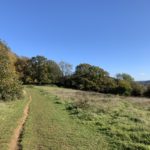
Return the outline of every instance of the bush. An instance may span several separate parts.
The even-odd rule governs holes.
[[[0,42],[0,99],[5,100],[13,100],[22,96],[22,87],[21,83],[18,79],[13,62],[15,55],[11,54],[10,50],[9,49],[4,43]],[[13,60],[12,58],[13,55]]]
[[[137,83],[132,83],[132,93],[130,93],[134,96],[142,96],[143,94],[144,87],[141,85]]]
[[[144,93],[144,96],[149,97],[150,97],[150,87],[149,85]]]
[[[130,96],[132,91],[132,89],[131,84],[127,81],[123,80],[119,80],[118,83],[118,87],[116,89],[116,93],[121,95]]]

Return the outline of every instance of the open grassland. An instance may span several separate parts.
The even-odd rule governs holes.
[[[0,102],[0,150],[8,150],[8,145],[9,147],[10,140],[13,134],[14,129],[17,127],[18,121],[22,115],[23,113],[23,108],[24,108],[27,101],[26,99],[22,100],[19,100],[7,102]]]
[[[99,150],[100,147],[104,149],[104,150],[109,148],[108,147],[107,143],[104,138],[105,137],[100,136],[98,132],[96,132],[96,129],[89,125],[80,124],[80,123],[70,117],[64,106],[65,105],[58,105],[57,103],[58,99],[57,97],[46,92],[43,87],[38,88],[27,89],[27,90],[30,94],[32,98],[32,101],[30,105],[30,109],[29,116],[24,127],[24,130],[21,142],[22,148],[25,150]]]
[[[150,150],[150,99],[144,98],[123,97],[107,94],[103,94],[91,92],[87,92],[48,86],[30,86],[25,87],[26,93],[26,99],[9,102],[0,102],[0,150],[7,150],[14,130],[18,126],[18,122],[23,115],[23,111],[31,96],[32,101],[29,106],[28,116],[26,121],[19,136],[18,143],[20,150]]]
[[[122,97],[110,95],[102,94],[91,92],[85,92],[73,90],[54,87],[35,87],[42,91],[46,95],[55,95],[57,100],[56,102],[58,106],[56,107],[62,107],[64,106],[70,115],[70,117],[77,121],[80,124],[87,125],[94,129],[95,127],[96,129],[95,133],[99,133],[99,136],[103,136],[106,142],[107,140],[108,145],[107,149],[114,149],[121,150],[125,149],[138,150],[136,149],[143,150],[150,150],[150,99],[144,98]],[[103,149],[101,146],[97,149]],[[97,137],[94,138],[97,139]]]

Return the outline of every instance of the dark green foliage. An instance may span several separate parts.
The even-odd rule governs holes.
[[[96,66],[92,66],[89,64],[81,64],[77,66],[74,75],[73,75],[76,82],[77,89],[79,85],[79,89],[88,90],[98,91],[101,92],[105,92],[105,90],[106,84],[110,84],[109,83],[109,77],[107,72],[100,68]],[[106,83],[106,79],[108,82]]]
[[[116,75],[117,79],[122,80],[124,80],[130,82],[134,81],[134,78],[128,74],[124,73],[120,74],[120,73]]]
[[[18,80],[17,74],[16,73],[14,69],[15,68],[14,65],[12,56],[13,56],[10,51],[8,47],[2,42],[0,42],[0,99],[7,100],[12,100],[16,98],[20,98],[22,94],[22,88],[21,84]]]
[[[32,57],[31,59],[23,57],[18,59],[16,63],[16,69],[19,73],[20,80],[24,83],[27,84],[56,84],[60,86],[61,86],[83,90],[91,91],[95,91],[104,93],[108,93],[124,95],[129,96],[129,95],[138,96],[142,96],[143,94],[144,87],[139,84],[136,83],[133,78],[129,75],[124,73],[116,75],[116,79],[109,76],[109,73],[102,69],[102,68],[88,64],[79,64],[76,68],[74,73],[72,75],[72,65],[69,64],[64,62],[63,61],[59,63],[59,65],[54,61],[48,59],[42,56],[35,56],[37,57]]]
[[[60,68],[56,62],[51,60],[49,60],[48,59],[47,64],[48,78],[50,79],[52,83],[56,83],[59,82],[59,81],[62,76],[62,70],[61,72]]]
[[[132,77],[129,75],[124,73],[116,75],[116,79],[109,76],[109,73],[104,70],[103,69],[96,66],[93,66],[89,64],[81,64],[77,66],[75,72],[70,76],[68,76],[62,77],[59,83],[63,86],[65,87],[79,89],[81,90],[94,91],[105,93],[120,94],[120,95],[131,96],[129,95],[138,96],[142,96],[143,94],[144,87],[134,81],[133,77]]]
[[[120,74],[117,74],[115,78],[110,77],[108,72],[97,66],[94,66],[86,63],[80,64],[77,66],[74,73],[72,73],[72,65],[63,61],[60,62],[59,65],[54,61],[48,59],[42,56],[35,56],[37,57],[33,57],[30,59],[25,57],[19,58],[18,59],[15,66],[17,71],[19,75],[19,78],[23,83],[28,84],[55,84],[59,86],[63,86],[69,88],[73,88],[81,90],[92,91],[107,93],[117,94],[129,96],[131,95],[136,96],[143,96],[144,91],[144,87],[134,81],[134,78],[128,74],[124,73]],[[147,97],[149,94],[148,90],[145,94]]]
[[[145,91],[144,94],[145,95],[143,96],[150,97],[150,86],[148,86]]]
[[[117,84],[116,93],[119,94],[128,96],[132,95],[133,96],[142,96],[143,94],[144,88],[143,86],[139,84],[134,81],[134,78],[127,74],[123,73],[121,74],[117,74],[116,76],[117,80]]]
[[[127,96],[131,95],[132,89],[130,82],[123,80],[118,80],[118,86],[116,90],[116,94],[117,93],[121,95],[125,95]]]
[[[83,77],[87,77],[87,76],[90,72],[90,70],[89,70],[91,66],[90,64],[81,64],[76,67],[75,75],[77,75]]]
[[[24,83],[26,83],[31,81],[31,79],[30,74],[31,74],[29,70],[29,58],[25,57],[18,57],[16,63],[15,64],[17,73],[18,71],[19,79]]]
[[[142,96],[144,91],[144,86],[139,84],[139,83],[134,82],[130,85],[132,86],[132,91],[131,95],[136,96]]]
[[[42,84],[46,83],[50,83],[50,78],[49,80],[48,75],[47,71],[48,73],[47,66],[47,59],[45,57],[41,56],[35,56],[37,57],[32,57],[29,61],[29,63],[31,71],[31,77],[33,82],[35,83]]]
[[[23,81],[23,83],[28,84],[32,83],[33,84],[44,84],[57,83],[60,79],[61,76],[62,78],[62,73],[58,65],[55,61],[49,60],[46,58],[42,56],[37,56],[35,57],[30,58],[32,59],[26,58],[18,58],[17,62],[16,63],[16,70],[18,71],[20,78],[21,81]]]

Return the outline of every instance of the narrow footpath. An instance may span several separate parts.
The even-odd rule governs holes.
[[[29,106],[32,100],[32,98],[30,95],[29,100],[24,109],[22,118],[18,121],[18,125],[16,129],[15,129],[9,145],[9,150],[20,150],[22,149],[20,143],[21,140],[19,139],[21,138],[24,126],[25,123],[28,117],[29,113]]]

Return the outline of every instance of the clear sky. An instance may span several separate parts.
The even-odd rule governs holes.
[[[71,63],[74,67],[80,63],[88,63],[102,67],[112,75],[123,72],[131,74],[136,80],[146,80],[150,79],[150,0],[0,0],[0,38],[6,41],[13,51],[19,55],[28,56],[43,55],[58,62],[62,60]]]

